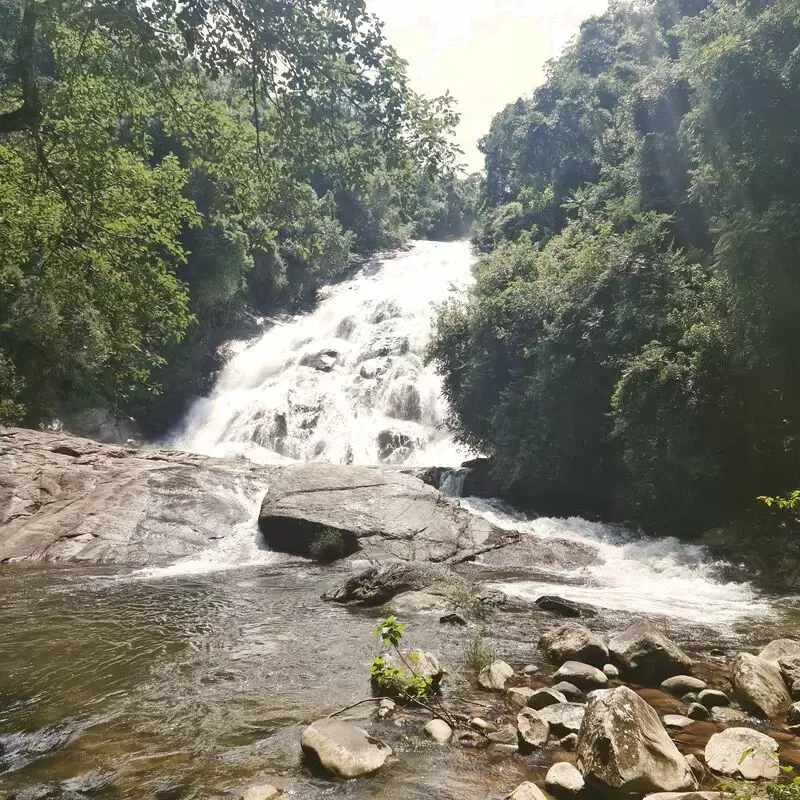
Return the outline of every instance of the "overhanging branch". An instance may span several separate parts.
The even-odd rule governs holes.
[[[12,111],[0,114],[0,134],[38,126],[41,116],[41,107],[39,89],[35,74],[34,53],[35,32],[38,19],[36,0],[27,0],[23,12],[17,44],[17,51],[19,74],[19,81],[22,92],[22,106]]]

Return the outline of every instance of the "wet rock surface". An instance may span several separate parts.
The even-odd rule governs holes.
[[[772,661],[747,653],[740,653],[733,661],[733,679],[736,693],[745,709],[768,718],[781,716],[791,704],[791,699],[776,661]]]
[[[304,730],[301,739],[301,746],[324,770],[343,778],[355,778],[370,774],[381,768],[392,753],[391,748],[368,735],[364,730],[350,723],[338,720],[326,719],[314,722]]]
[[[674,643],[647,621],[640,621],[624,631],[611,638],[608,645],[612,657],[626,675],[648,682],[659,682],[669,677],[682,673],[692,667],[692,660]]]

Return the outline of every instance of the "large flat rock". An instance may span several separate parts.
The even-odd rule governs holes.
[[[187,453],[105,444],[67,435],[15,428],[0,428],[0,562],[49,561],[74,561],[142,566],[167,564],[202,551],[231,536],[241,536],[243,527],[259,538],[259,525],[268,544],[275,550],[308,556],[308,542],[327,528],[342,532],[353,550],[377,559],[458,562],[518,539],[517,533],[499,530],[486,521],[472,515],[417,478],[391,470],[315,463],[261,467],[244,460],[216,459]],[[259,502],[264,501],[257,522]]]
[[[274,469],[255,466],[245,461],[229,461],[182,453],[103,444],[67,435],[0,427],[0,561],[74,561],[139,565],[165,564],[202,551],[250,521],[256,537],[255,514],[258,501],[272,481]]]
[[[486,520],[471,514],[416,477],[396,471],[354,466],[349,467],[320,463],[304,463],[283,467],[264,498],[259,519],[259,525],[270,547],[275,550],[300,555],[313,554],[313,543],[326,532],[338,532],[344,543],[345,555],[358,551],[377,560],[389,558],[410,561],[459,562],[517,541],[519,533],[499,529]]]

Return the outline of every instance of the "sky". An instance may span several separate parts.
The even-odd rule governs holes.
[[[607,0],[367,0],[368,7],[386,22],[385,34],[401,56],[409,62],[409,73],[414,90],[429,95],[443,94],[447,90],[457,98],[461,120],[456,141],[464,151],[463,160],[470,172],[482,168],[483,160],[477,149],[477,140],[488,131],[492,117],[508,103],[532,92],[543,80],[545,62],[556,56],[577,31],[582,20],[607,9]]]

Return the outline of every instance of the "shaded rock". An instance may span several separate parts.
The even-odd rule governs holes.
[[[568,622],[545,633],[539,640],[539,646],[553,663],[562,663],[566,661],[577,661],[595,666],[601,667],[608,661],[608,649],[604,640],[581,624],[573,622]]]
[[[682,729],[691,725],[695,722],[689,717],[676,714],[668,714],[663,717],[663,723],[666,728],[671,729]]]
[[[740,776],[748,780],[777,777],[780,773],[777,757],[777,743],[771,737],[749,728],[736,727],[727,729],[712,736],[705,747],[705,761],[709,769],[716,773],[727,777]]]
[[[575,703],[560,703],[547,706],[539,710],[539,714],[549,725],[554,734],[561,735],[579,732],[583,721],[585,710],[583,705]]]
[[[510,705],[517,709],[525,708],[534,690],[526,687],[512,687],[506,690],[506,698]]]
[[[517,787],[507,796],[507,800],[548,800],[546,796],[533,782],[524,782]]]
[[[733,682],[737,696],[745,709],[768,718],[773,718],[783,714],[791,703],[791,699],[776,662],[766,660],[748,653],[739,653],[732,662]]]
[[[567,751],[573,751],[577,748],[578,736],[576,733],[571,733],[566,735],[559,740],[559,746],[563,749]]]
[[[694,754],[690,754],[685,757],[699,785],[703,785],[707,777],[708,772],[704,764],[694,755]]]
[[[143,440],[141,430],[135,420],[130,417],[117,417],[106,409],[96,408],[66,416],[63,420],[63,429],[71,434],[101,443],[122,445],[131,443],[138,444]]]
[[[572,683],[565,681],[561,681],[553,685],[552,689],[557,692],[563,694],[567,701],[572,702],[582,701],[583,697],[583,692],[576,686]]]
[[[401,464],[406,462],[415,451],[416,445],[414,438],[406,432],[391,429],[387,429],[379,432],[376,438],[379,461],[391,464]]]
[[[346,340],[350,338],[355,330],[357,322],[353,316],[347,316],[342,319],[337,326],[336,331],[336,336]]]
[[[708,708],[712,708],[718,706],[726,706],[730,705],[730,699],[725,693],[719,690],[705,689],[699,692],[698,701]]]
[[[800,681],[800,656],[785,656],[778,659],[778,666],[787,685],[791,688],[795,682]]]
[[[496,730],[496,726],[479,717],[474,717],[469,720],[469,725],[477,730],[487,732],[491,732]]]
[[[379,377],[387,372],[391,368],[393,361],[388,358],[377,358],[368,360],[362,363],[360,367],[359,374],[363,379],[373,379]]]
[[[539,608],[546,611],[550,611],[564,617],[581,617],[581,608],[576,604],[563,598],[556,596],[541,596],[534,602]]]
[[[327,771],[344,778],[353,778],[372,773],[378,770],[392,753],[391,748],[370,736],[363,730],[350,723],[333,719],[323,719],[313,723],[304,730],[301,739],[301,746],[305,752],[313,755],[322,767]]]
[[[510,724],[505,724],[495,731],[488,733],[486,737],[491,744],[512,746],[516,749],[518,746],[518,733],[516,728]]]
[[[424,730],[427,736],[437,742],[443,744],[449,741],[453,733],[452,729],[448,723],[440,719],[433,719],[425,725]]]
[[[407,421],[420,421],[422,414],[421,399],[419,390],[414,384],[407,382],[398,382],[391,386],[384,409],[386,416]]]
[[[699,694],[695,692],[689,692],[681,697],[681,701],[686,704],[699,703]]]
[[[791,705],[788,710],[787,715],[787,723],[791,726],[795,726],[800,725],[800,702]]]
[[[670,676],[680,674],[692,666],[692,661],[683,651],[663,634],[646,621],[641,621],[613,637],[609,642],[609,650],[614,660],[625,673],[640,680],[659,682]]]
[[[242,796],[242,800],[277,800],[282,793],[275,787],[268,784],[248,788]]]
[[[793,681],[790,687],[790,692],[792,699],[800,699],[800,679]]]
[[[503,661],[496,661],[488,666],[483,668],[479,674],[478,679],[479,685],[485,689],[492,691],[504,691],[507,681],[515,675],[512,667]]]
[[[567,702],[567,698],[564,694],[553,688],[542,688],[533,691],[527,702],[528,707],[538,711],[550,705]]]
[[[321,372],[330,372],[336,364],[339,354],[336,350],[330,349],[324,349],[319,351],[306,353],[301,358],[299,362],[300,366],[306,366]]]
[[[389,698],[381,698],[377,712],[379,718],[383,719],[391,715],[394,711],[396,707],[395,701]]]
[[[390,319],[400,317],[402,312],[399,306],[393,300],[385,300],[379,302],[367,318],[369,323],[376,324],[384,322]]]
[[[560,762],[552,765],[548,771],[545,778],[545,789],[556,797],[571,797],[581,793],[585,787],[584,778],[575,766],[567,762]]]
[[[373,558],[390,558],[413,561],[458,562],[513,540],[520,535],[512,531],[503,531],[446,499],[436,490],[414,477],[397,471],[309,462],[282,466],[263,501],[259,517],[259,526],[269,546],[276,551],[305,556],[312,555],[312,545],[325,532],[332,530],[340,532],[345,545],[344,552],[360,551]]]
[[[584,723],[580,731],[577,752],[577,764],[588,784],[602,790],[611,789],[620,794],[662,791],[689,791],[697,788],[696,781],[687,763],[667,734],[654,709],[627,687],[622,686],[593,694],[588,701]]]
[[[460,615],[455,613],[450,613],[445,615],[441,616],[439,620],[440,624],[445,624],[458,626],[462,627],[467,625],[467,621]]]
[[[360,352],[357,359],[359,363],[368,360],[395,355],[405,355],[409,352],[410,346],[408,337],[402,334],[397,334],[389,332],[376,335]]]
[[[554,679],[562,680],[584,689],[604,688],[608,683],[608,677],[600,670],[590,665],[576,661],[566,661],[558,670],[554,675]]]
[[[686,675],[675,675],[661,682],[661,688],[665,691],[678,696],[684,695],[690,692],[700,692],[708,688],[706,682],[698,678]]]
[[[531,708],[524,708],[517,714],[517,728],[519,736],[519,744],[521,749],[531,749],[540,747],[546,743],[550,734],[550,727],[548,722],[535,710]]]
[[[763,648],[758,657],[771,662],[778,664],[781,658],[789,658],[800,657],[800,641],[785,638],[772,641],[767,646]]]
[[[457,734],[457,740],[459,745],[472,748],[480,748],[488,746],[489,743],[485,737],[475,731],[465,731]]]
[[[704,720],[709,718],[710,712],[708,708],[700,703],[692,703],[687,710],[687,715],[690,719],[697,720]]]
[[[615,679],[619,677],[619,670],[615,665],[611,664],[607,664],[603,666],[603,671],[606,676],[610,679]]]
[[[393,650],[381,653],[381,657],[388,668],[399,670],[401,680],[405,685],[414,678],[414,674],[430,679],[432,690],[437,690],[445,673],[439,659],[432,653],[419,649],[404,650],[399,654]],[[378,686],[373,679],[373,690],[377,693],[392,694],[392,687]]]

